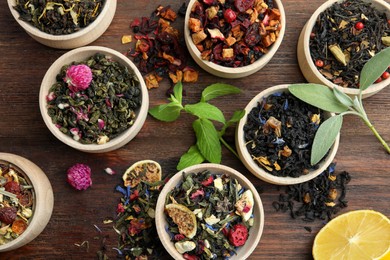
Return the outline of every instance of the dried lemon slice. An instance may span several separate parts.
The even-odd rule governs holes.
[[[235,205],[236,209],[236,214],[241,215],[243,221],[248,221],[252,215],[253,211],[254,204],[253,193],[252,194],[251,190],[246,190],[242,195],[240,199],[237,201]]]
[[[197,222],[195,214],[189,209],[185,206],[180,204],[174,203],[172,203],[165,206],[165,209],[170,217],[171,217],[174,223],[178,226],[180,234],[182,234],[191,239],[192,238],[196,235],[197,229]]]
[[[146,181],[152,183],[159,181],[161,181],[162,176],[162,172],[160,164],[154,161],[150,160],[143,160],[133,164],[133,165],[126,170],[122,177],[124,182],[124,186],[129,186],[132,188],[136,187],[141,181]],[[156,186],[155,189],[158,189],[158,186]]]

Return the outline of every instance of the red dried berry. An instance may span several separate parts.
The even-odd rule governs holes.
[[[381,77],[377,79],[374,83],[379,83],[383,80],[382,79]]]
[[[4,208],[0,208],[0,221],[3,223],[8,224],[12,224],[16,218],[17,214],[17,210],[13,207],[2,207]]]
[[[236,13],[233,10],[229,8],[230,9],[226,9],[224,13],[224,18],[226,22],[231,23],[235,21],[237,16],[236,17]]]
[[[177,234],[174,236],[174,240],[176,241],[180,241],[184,239],[186,237],[182,234]]]
[[[247,227],[241,224],[237,224],[231,228],[229,232],[229,240],[232,245],[236,246],[240,246],[244,245],[248,237],[248,232]]]
[[[130,196],[130,201],[132,201],[138,199],[139,195],[139,191],[138,190],[134,190]]]
[[[202,185],[204,186],[208,186],[212,184],[214,179],[213,179],[212,175],[211,177],[210,175],[208,179],[201,182]]]
[[[389,78],[390,74],[390,73],[386,71],[382,74],[381,78],[382,76],[382,79],[386,79]]]
[[[17,195],[18,194],[19,194],[21,190],[20,187],[19,183],[18,183],[14,181],[11,181],[7,182],[4,186],[5,190],[12,193]]]
[[[184,259],[189,260],[196,260],[199,258],[195,255],[191,255],[187,253],[186,253],[184,254],[183,255]]]
[[[355,25],[355,29],[360,30],[362,30],[364,28],[364,24],[361,22],[357,22]]]
[[[319,67],[323,67],[324,66],[324,62],[321,60],[316,60],[315,63],[316,66]]]
[[[235,0],[234,2],[234,6],[236,7],[239,12],[244,12],[249,9],[253,7],[254,1],[255,0]]]

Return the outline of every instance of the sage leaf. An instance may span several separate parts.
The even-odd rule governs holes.
[[[217,121],[223,123],[226,121],[223,114],[220,109],[215,106],[205,102],[198,102],[200,103],[193,104],[189,104],[184,107],[185,111],[200,118],[204,118]]]
[[[225,95],[233,94],[237,94],[241,92],[242,91],[238,88],[234,86],[228,84],[220,83],[215,83],[205,88],[202,92],[201,98],[201,102],[206,102],[212,99]]]
[[[205,159],[200,152],[197,146],[196,145],[192,145],[187,152],[181,156],[180,160],[177,166],[177,170],[182,170],[190,166],[202,163]]]
[[[387,47],[387,48],[381,51],[374,56],[375,57],[370,58],[368,62],[364,65],[360,75],[360,90],[362,91],[366,89],[375,82],[390,65],[390,47]]]
[[[311,84],[293,84],[288,87],[289,91],[295,96],[301,100],[311,105],[319,108],[323,110],[331,112],[338,113],[344,112],[348,110],[348,107],[346,106],[337,99],[333,93],[333,91],[328,87],[323,85],[315,84],[309,83]]]
[[[174,96],[179,103],[182,104],[182,95],[183,87],[181,81],[180,81],[176,83],[173,89],[173,92]]]
[[[220,163],[222,155],[221,152],[221,146],[218,133],[213,124],[209,119],[199,118],[193,122],[193,128],[195,132],[197,139],[197,146],[199,150],[206,160],[212,163]]]
[[[343,120],[343,115],[337,115],[329,118],[321,124],[316,133],[313,143],[311,153],[311,165],[317,164],[327,153],[334,142],[341,129]]]
[[[344,105],[348,107],[349,107],[353,106],[353,102],[351,98],[346,94],[344,92],[339,90],[338,87],[334,87],[333,89],[333,93],[338,100]]]
[[[176,120],[180,115],[180,113],[183,108],[180,104],[173,102],[170,103],[161,105],[149,109],[149,114],[161,121],[167,122],[171,122]]]

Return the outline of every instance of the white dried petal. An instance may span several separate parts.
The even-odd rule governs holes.
[[[196,246],[195,242],[191,241],[185,241],[183,242],[179,241],[174,244],[177,251],[181,254],[188,252],[196,248]]]
[[[222,191],[223,189],[222,179],[221,178],[218,178],[214,179],[214,186],[217,190]]]
[[[218,218],[214,215],[213,214],[209,217],[204,219],[207,224],[209,225],[213,225],[219,222],[220,220],[220,218]]]
[[[108,167],[104,169],[105,172],[110,175],[114,175],[116,172],[110,168]]]

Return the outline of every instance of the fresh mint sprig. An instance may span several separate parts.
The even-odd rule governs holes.
[[[193,104],[187,104],[183,106],[182,101],[182,95],[183,87],[180,81],[174,86],[173,93],[168,99],[169,103],[157,106],[149,109],[149,114],[159,120],[167,122],[171,122],[178,119],[182,111],[184,111],[196,117],[192,125],[196,136],[196,144],[191,146],[187,152],[182,155],[176,169],[181,170],[189,166],[201,163],[207,161],[214,163],[220,163],[222,158],[222,144],[234,154],[238,157],[236,151],[223,139],[226,129],[239,121],[245,114],[244,110],[235,111],[230,119],[226,120],[222,111],[217,107],[207,102],[215,98],[231,94],[239,94],[241,90],[231,85],[219,83],[213,84],[205,88],[202,93],[200,102]],[[223,124],[219,131],[215,126],[213,121]]]
[[[375,55],[365,64],[361,72],[359,83],[360,83],[359,94],[352,99],[352,98],[343,92],[337,86],[332,90],[326,86],[317,84],[294,84],[289,86],[289,91],[295,96],[305,102],[326,111],[336,113],[336,116],[331,117],[322,123],[317,131],[313,142],[311,154],[311,164],[315,165],[324,157],[334,142],[341,129],[344,115],[358,115],[374,134],[384,147],[386,151],[390,154],[390,147],[373,126],[368,117],[363,106],[362,97],[362,92],[374,83],[390,65],[390,46]]]

